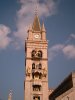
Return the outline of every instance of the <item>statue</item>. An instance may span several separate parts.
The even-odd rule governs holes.
[[[43,76],[46,77],[47,73],[47,71],[44,67],[43,72]]]
[[[36,100],[38,100],[37,96],[35,99]]]
[[[31,70],[29,66],[26,71],[26,75],[30,76]]]

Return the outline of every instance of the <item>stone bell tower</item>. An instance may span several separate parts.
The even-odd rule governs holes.
[[[34,18],[33,24],[29,27],[28,34],[28,36],[25,42],[25,73],[24,88],[24,100],[48,100],[48,54],[47,56],[48,43],[46,39],[46,29],[45,31],[44,22],[41,27],[40,25],[40,22],[38,17],[37,14],[36,14]]]

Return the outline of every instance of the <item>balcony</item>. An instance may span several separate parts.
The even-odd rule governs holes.
[[[35,60],[41,60],[43,58],[38,56],[34,56],[30,59]]]
[[[41,95],[42,93],[42,91],[32,91],[32,94],[38,95],[36,94]]]
[[[36,73],[34,74],[39,73],[43,74],[43,70],[41,69],[34,69],[33,68],[32,73]]]
[[[32,85],[37,85],[41,86],[42,84],[41,80],[39,78],[38,80],[36,79],[34,80],[33,78]]]

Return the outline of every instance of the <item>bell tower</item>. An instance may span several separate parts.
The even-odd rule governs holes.
[[[26,40],[25,41],[25,73],[24,88],[24,100],[48,100],[48,57],[47,53],[48,45],[48,41],[46,39],[46,32],[45,27],[43,22],[42,26],[40,26],[40,24],[39,17],[36,15],[35,14],[34,20],[32,26],[31,24],[28,30],[28,36]]]

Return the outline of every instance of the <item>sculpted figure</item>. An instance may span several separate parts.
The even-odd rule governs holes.
[[[43,72],[43,76],[45,76],[46,78],[47,72],[47,71],[44,67]]]
[[[27,73],[25,74],[30,76],[31,71],[30,67],[28,67],[26,72]]]

